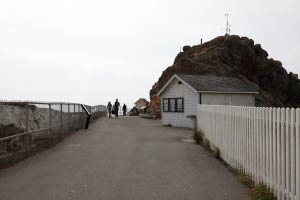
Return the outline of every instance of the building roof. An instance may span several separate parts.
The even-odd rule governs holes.
[[[147,104],[150,103],[144,98],[140,98],[134,103],[136,104],[141,101],[142,101]]]
[[[259,87],[255,84],[245,79],[241,79],[236,77],[223,77],[210,75],[202,76],[204,75],[186,74],[176,74],[172,76],[172,77],[158,93],[159,96],[172,81],[175,77],[184,83],[196,92],[207,93],[255,93],[253,94],[259,93]]]

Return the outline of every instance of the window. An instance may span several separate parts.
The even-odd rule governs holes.
[[[184,112],[184,99],[182,98],[164,98],[163,101],[163,112]]]
[[[183,112],[184,111],[183,108],[183,100],[184,99],[181,98],[177,99],[177,112]]]
[[[168,99],[163,99],[163,111],[165,112],[169,112],[169,106]]]
[[[175,112],[176,110],[176,99],[169,99],[170,108],[170,112]]]

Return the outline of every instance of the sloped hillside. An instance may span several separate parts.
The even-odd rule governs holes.
[[[150,91],[150,111],[153,112],[160,110],[160,102],[156,94],[173,74],[178,73],[200,74],[202,75],[211,74],[219,76],[237,77],[242,76],[255,83],[260,86],[261,90],[259,95],[256,98],[256,106],[270,106],[279,107],[283,106],[288,107],[300,107],[300,81],[297,75],[287,72],[280,61],[269,58],[267,51],[262,48],[260,44],[255,44],[253,40],[246,37],[241,37],[234,35],[231,36],[221,36],[214,39],[201,45],[189,46],[183,47],[183,52],[180,52],[176,57],[173,65],[167,68],[162,74],[157,83],[155,83]]]

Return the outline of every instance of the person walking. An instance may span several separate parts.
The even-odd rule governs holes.
[[[127,107],[125,103],[122,108],[123,110],[123,116],[126,116],[127,111]]]
[[[110,119],[112,116],[112,105],[110,101],[109,100],[107,107],[107,109],[109,117]]]
[[[119,101],[118,100],[117,98],[114,104],[114,113],[116,116],[117,119],[118,117],[118,113],[120,105]]]

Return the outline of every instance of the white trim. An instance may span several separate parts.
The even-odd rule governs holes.
[[[157,96],[160,96],[163,92],[174,79],[176,78],[183,83],[189,88],[193,91],[197,93],[198,91],[196,90],[190,85],[185,81],[183,80],[175,74],[169,79],[169,80],[161,89],[157,94]]]
[[[223,94],[259,94],[259,92],[226,92],[212,91],[196,91],[199,93],[208,93]]]

